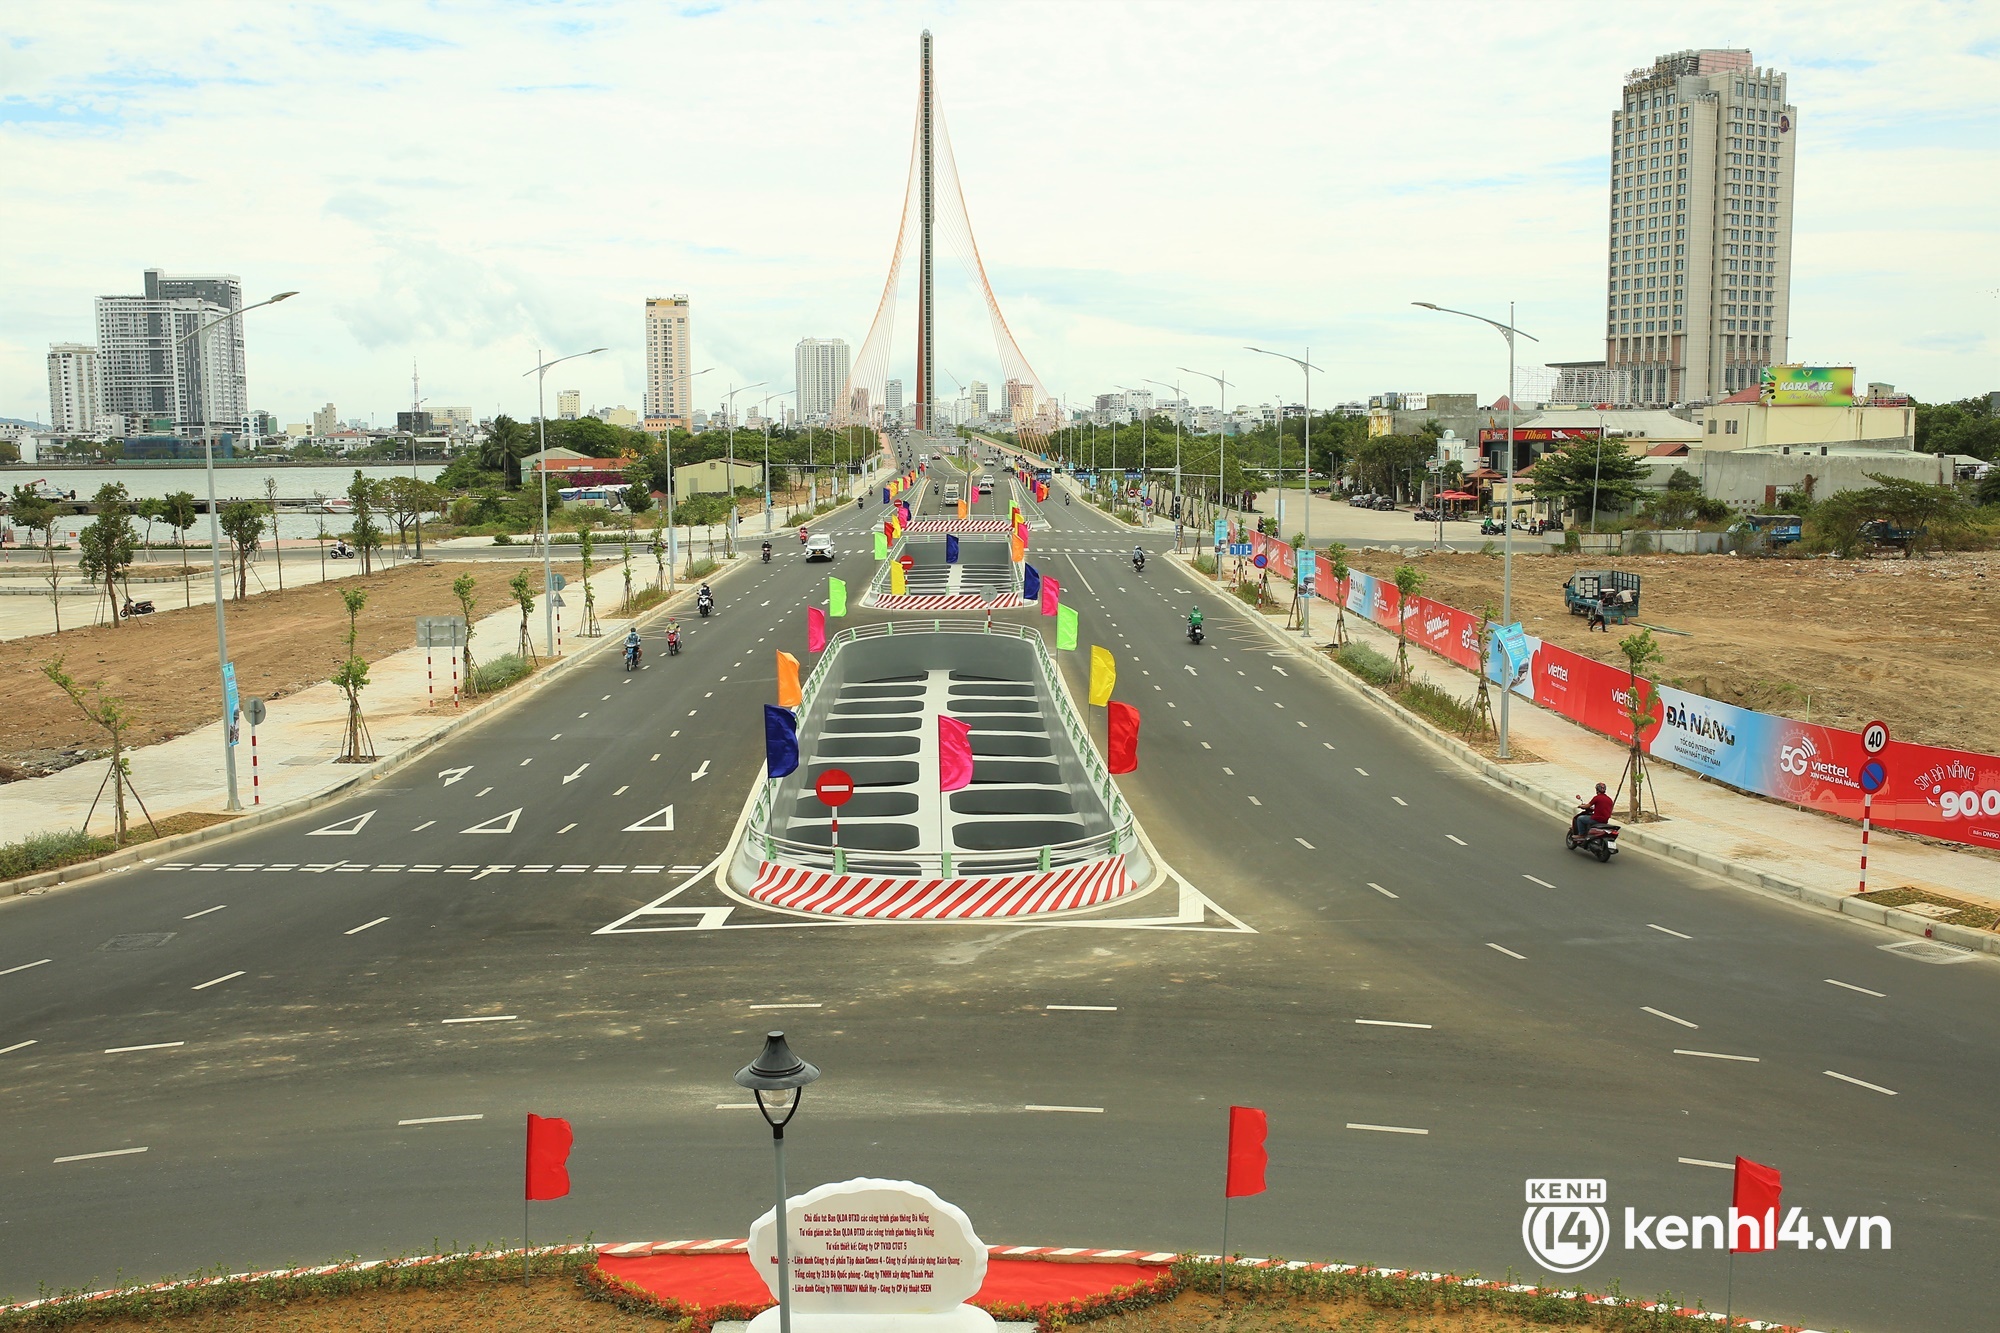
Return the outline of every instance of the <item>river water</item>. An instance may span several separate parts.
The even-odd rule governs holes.
[[[412,475],[410,463],[365,463],[338,465],[273,464],[268,462],[217,462],[214,488],[219,504],[240,500],[267,501],[267,480],[275,480],[280,501],[343,497],[357,470],[375,480]],[[199,464],[163,463],[73,467],[39,464],[0,465],[0,489],[44,481],[51,487],[74,492],[79,499],[89,499],[104,483],[121,482],[134,499],[159,498],[184,489],[204,501],[207,494],[205,471]],[[343,532],[350,526],[348,516],[287,512],[279,513],[279,534],[286,539],[315,537],[323,522],[328,533]],[[77,516],[57,523],[59,539],[70,538],[91,519]],[[441,463],[418,463],[413,471],[421,480],[434,481],[444,469]],[[207,541],[207,516],[202,515],[187,536],[192,543]],[[155,541],[172,540],[172,530],[159,523],[152,524]],[[143,538],[147,524],[134,520]]]

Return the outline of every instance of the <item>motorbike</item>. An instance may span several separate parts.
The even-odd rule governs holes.
[[[150,600],[137,601],[126,599],[121,612],[122,617],[128,617],[151,614],[156,610],[154,603]]]
[[[625,656],[625,670],[629,672],[638,669],[640,663],[641,651],[640,645],[635,643],[626,645]]]
[[[681,649],[680,635],[677,629],[667,631],[666,640],[669,656],[678,655]]]
[[[1480,531],[1481,535],[1501,535],[1504,530],[1501,524],[1489,517],[1481,521]]]
[[[772,546],[768,543],[763,544],[761,553],[763,563],[770,563],[772,555]]]
[[[356,553],[353,549],[342,544],[337,544],[327,552],[331,559],[356,559]]]
[[[713,602],[711,598],[704,596],[698,599],[697,606],[700,615],[705,618],[710,617],[713,607]]]
[[[1204,628],[1199,624],[1190,623],[1188,630],[1188,637],[1190,642],[1195,645],[1200,645],[1204,639]]]
[[[1575,832],[1573,822],[1565,834],[1565,848],[1574,851],[1583,851],[1594,856],[1601,863],[1605,863],[1619,851],[1617,839],[1621,831],[1620,826],[1609,824],[1592,824],[1586,833],[1580,836]]]
[[[1133,566],[1136,573],[1143,573],[1146,561],[1143,553],[1135,553],[1132,559]]]

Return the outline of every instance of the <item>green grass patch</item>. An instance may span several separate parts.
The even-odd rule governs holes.
[[[1398,699],[1406,708],[1446,730],[1467,737],[1485,734],[1489,729],[1487,722],[1474,705],[1465,702],[1437,686],[1426,681],[1409,681],[1398,693]]]
[[[1385,686],[1395,679],[1397,672],[1394,661],[1373,648],[1354,640],[1341,646],[1333,654],[1334,660],[1345,669],[1374,685]]]
[[[655,587],[640,590],[620,605],[612,614],[614,618],[631,618],[665,601],[668,593],[663,589]]]
[[[693,580],[702,579],[715,572],[720,567],[714,559],[690,559],[682,574],[682,579]]]
[[[113,851],[113,841],[110,837],[91,835],[78,830],[44,831],[0,845],[0,880],[11,879],[80,862]]]
[[[478,663],[472,675],[475,689],[480,694],[494,693],[524,678],[532,672],[533,666],[529,661],[518,654],[506,654],[485,662]]]
[[[1196,571],[1211,578],[1215,577],[1217,570],[1217,563],[1215,558],[1211,556],[1197,556],[1191,561]]]

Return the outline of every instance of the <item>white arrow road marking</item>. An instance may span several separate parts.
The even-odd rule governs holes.
[[[440,770],[438,776],[444,780],[443,785],[447,787],[460,780],[471,771],[472,766],[468,765],[462,767]]]
[[[1184,665],[1184,669],[1191,675],[1197,675],[1196,669],[1191,665]]]
[[[697,781],[706,776],[710,767],[710,761],[704,760],[698,769],[692,772],[690,776],[691,781]]]
[[[565,785],[575,780],[586,769],[591,765],[586,761],[571,773],[563,777],[562,781]]]
[[[514,829],[523,808],[518,808],[460,831],[464,833],[481,833],[510,834]]]
[[[669,805],[644,817],[625,827],[622,831],[674,831],[674,807]]]
[[[306,836],[340,836],[357,834],[364,828],[375,812],[371,810],[357,817],[337,822],[309,832]]]
[[[1272,669],[1282,675],[1288,676],[1288,673],[1283,668],[1273,665]]]

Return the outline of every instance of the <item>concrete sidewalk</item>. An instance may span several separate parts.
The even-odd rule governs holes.
[[[1925,934],[1930,923],[1920,915],[1855,900],[1862,847],[1858,824],[1742,793],[1660,762],[1647,768],[1663,821],[1628,825],[1623,841],[1755,886],[1881,923],[1889,913],[1887,924]],[[1319,662],[1329,674],[1378,700],[1413,729],[1428,734],[1555,815],[1568,815],[1599,780],[1615,786],[1627,760],[1626,748],[1514,695],[1510,705],[1510,736],[1514,750],[1534,757],[1500,764],[1484,759],[1393,705],[1329,659],[1323,650],[1333,642],[1337,609],[1322,600],[1312,604],[1310,636],[1284,629],[1284,610],[1261,617],[1273,634]],[[2000,857],[1876,829],[1869,845],[1868,889],[1910,888],[2000,910]],[[1469,702],[1476,693],[1476,676],[1417,646],[1410,647],[1412,675]],[[1394,657],[1395,635],[1350,612],[1345,618],[1348,637]],[[2000,933],[1938,924],[1935,936],[2000,954]],[[1176,557],[1184,576],[1212,588],[1212,584]],[[1552,817],[1548,837],[1559,837],[1561,827]],[[1497,713],[1497,686],[1491,696]]]

